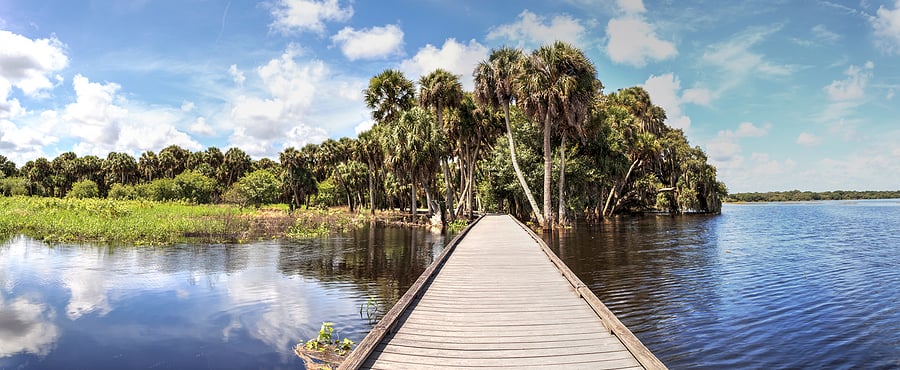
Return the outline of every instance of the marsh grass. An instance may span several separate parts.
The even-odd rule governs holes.
[[[0,197],[0,233],[21,233],[51,243],[83,241],[115,243],[120,242],[148,245],[168,244],[187,241],[218,242],[239,242],[249,222],[247,216],[252,210],[243,210],[230,206],[208,205],[196,205],[180,202],[160,202],[135,200],[79,199],[66,198],[18,197]]]

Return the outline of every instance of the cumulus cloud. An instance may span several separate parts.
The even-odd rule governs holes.
[[[207,124],[204,117],[198,117],[194,123],[190,126],[189,131],[193,133],[205,136],[211,136],[215,135],[215,130],[211,126]]]
[[[615,18],[610,20],[606,29],[608,40],[606,47],[607,54],[613,62],[630,65],[636,67],[643,67],[650,61],[657,61],[669,59],[677,55],[677,51],[673,43],[660,39],[656,34],[655,27],[644,19],[640,17],[630,15],[623,18]]]
[[[177,129],[177,125],[182,121],[184,112],[179,108],[149,107],[129,102],[117,93],[122,86],[115,83],[104,83],[92,82],[86,77],[79,74],[72,80],[76,96],[75,102],[68,104],[57,118],[55,114],[47,116],[54,119],[59,130],[78,141],[73,147],[74,151],[82,156],[88,154],[104,156],[113,151],[131,152],[158,149],[168,145],[175,144],[191,150],[199,150],[203,147],[187,134]]]
[[[379,59],[394,55],[402,54],[403,39],[404,34],[398,25],[387,25],[383,27],[374,27],[366,29],[356,30],[351,27],[345,27],[332,37],[332,41],[340,45],[342,52],[349,60],[370,59]]]
[[[0,118],[10,118],[23,114],[25,111],[17,99],[13,97],[13,87],[30,97],[38,96],[62,81],[62,77],[54,73],[65,68],[68,64],[68,58],[65,53],[65,45],[54,37],[43,39],[32,39],[4,30],[0,30],[0,58]]]
[[[567,15],[556,15],[549,20],[545,17],[531,12],[526,9],[519,14],[516,22],[495,27],[490,30],[486,37],[490,41],[496,40],[513,43],[520,47],[533,48],[560,40],[582,48],[588,46],[584,40],[585,28],[580,21]]]
[[[318,33],[324,32],[325,28],[324,21],[345,22],[353,16],[353,8],[349,4],[345,7],[341,7],[337,0],[278,0],[271,6],[271,14],[274,19],[269,28],[284,34],[307,31]]]
[[[682,92],[679,78],[672,73],[668,73],[659,76],[651,75],[646,81],[643,86],[650,96],[653,104],[661,107],[666,111],[668,125],[677,128],[687,131],[691,125],[691,119],[683,113],[682,106],[685,103],[690,103],[704,105],[708,105],[712,98],[712,93],[708,90],[704,88],[696,88],[686,89]]]
[[[400,69],[407,77],[416,80],[423,75],[429,73],[438,68],[443,68],[461,77],[464,89],[471,91],[474,87],[474,82],[472,78],[472,72],[479,61],[487,59],[489,51],[487,47],[471,39],[468,44],[460,43],[449,37],[439,49],[430,43],[423,47],[411,58],[401,62]]]
[[[361,90],[364,83],[358,79],[337,74],[322,60],[299,60],[288,50],[280,56],[257,68],[255,77],[260,79],[263,90],[246,92],[232,100],[229,115],[225,119],[225,126],[232,130],[229,140],[230,145],[239,147],[254,157],[272,156],[287,146],[301,147],[307,144],[320,142],[328,138],[331,131],[351,130],[353,124],[369,116],[359,93],[349,93],[348,89]]]
[[[896,54],[900,53],[900,0],[895,0],[893,10],[884,6],[880,6],[876,13],[876,15],[871,21],[874,31],[876,45],[887,54]]]
[[[848,77],[843,80],[834,80],[824,88],[830,100],[835,101],[849,101],[862,99],[865,95],[865,89],[869,80],[872,76],[872,71],[874,67],[874,63],[869,61],[862,67],[852,65],[843,73]]]
[[[796,140],[796,143],[805,146],[815,146],[820,144],[822,139],[819,137],[813,134],[805,132],[801,132]]]

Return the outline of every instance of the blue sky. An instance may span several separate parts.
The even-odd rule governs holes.
[[[360,93],[370,77],[387,68],[398,68],[413,79],[440,66],[462,76],[465,88],[472,89],[471,69],[493,49],[506,44],[530,49],[559,38],[582,48],[594,63],[606,92],[641,84],[667,112],[670,125],[685,129],[691,143],[703,147],[731,191],[900,189],[900,97],[894,97],[900,88],[900,0],[824,1],[564,1],[470,1],[274,0],[270,1],[144,0],[41,1],[5,0],[0,3],[0,153],[21,166],[27,160],[74,150],[79,156],[121,151],[134,155],[176,144],[192,150],[238,146],[256,158],[275,157],[283,148],[351,135],[372,125]]]

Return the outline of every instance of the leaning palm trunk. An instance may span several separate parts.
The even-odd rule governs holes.
[[[511,160],[519,182],[522,187],[531,207],[532,212],[535,216],[541,226],[545,226],[545,218],[542,217],[540,209],[537,204],[518,164],[514,141],[510,123],[509,108],[508,102],[505,103],[504,108],[506,128]]]
[[[454,217],[453,213],[448,211],[453,210],[453,195],[451,186],[451,182],[449,168],[446,157],[442,159],[441,165],[445,180],[445,196],[446,204],[449,215],[449,221],[453,221]]]

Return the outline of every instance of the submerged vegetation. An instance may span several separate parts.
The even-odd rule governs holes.
[[[623,213],[651,211],[718,213],[727,190],[701,148],[690,146],[682,130],[667,126],[665,111],[652,103],[644,88],[633,87],[606,94],[594,66],[581,50],[560,41],[529,52],[510,48],[497,49],[474,69],[475,92],[463,91],[460,77],[440,69],[424,75],[416,84],[397,70],[386,70],[373,77],[363,94],[376,125],[355,139],[346,138],[282,150],[276,161],[266,158],[254,160],[240,148],[219,149],[214,147],[194,152],[172,144],[158,152],[146,151],[136,158],[128,153],[112,152],[104,158],[65,152],[52,159],[38,158],[19,168],[0,154],[0,194],[10,196],[24,195],[43,198],[5,200],[3,227],[39,235],[48,239],[130,240],[169,243],[180,234],[230,235],[237,232],[232,222],[247,223],[245,206],[259,209],[269,203],[286,203],[288,214],[298,209],[345,207],[352,213],[407,212],[404,222],[424,223],[432,217],[459,229],[458,219],[472,219],[476,211],[507,212],[545,227],[569,223],[572,218],[597,219]],[[335,220],[325,225],[299,219],[289,224],[288,236],[301,237],[348,227],[358,220]],[[99,223],[80,216],[92,213],[77,207],[121,209],[121,213]],[[29,213],[28,221],[16,220],[16,213]],[[206,223],[197,231],[197,220],[218,220]],[[164,222],[146,222],[147,218],[161,218]],[[205,205],[191,209],[188,204]]]

